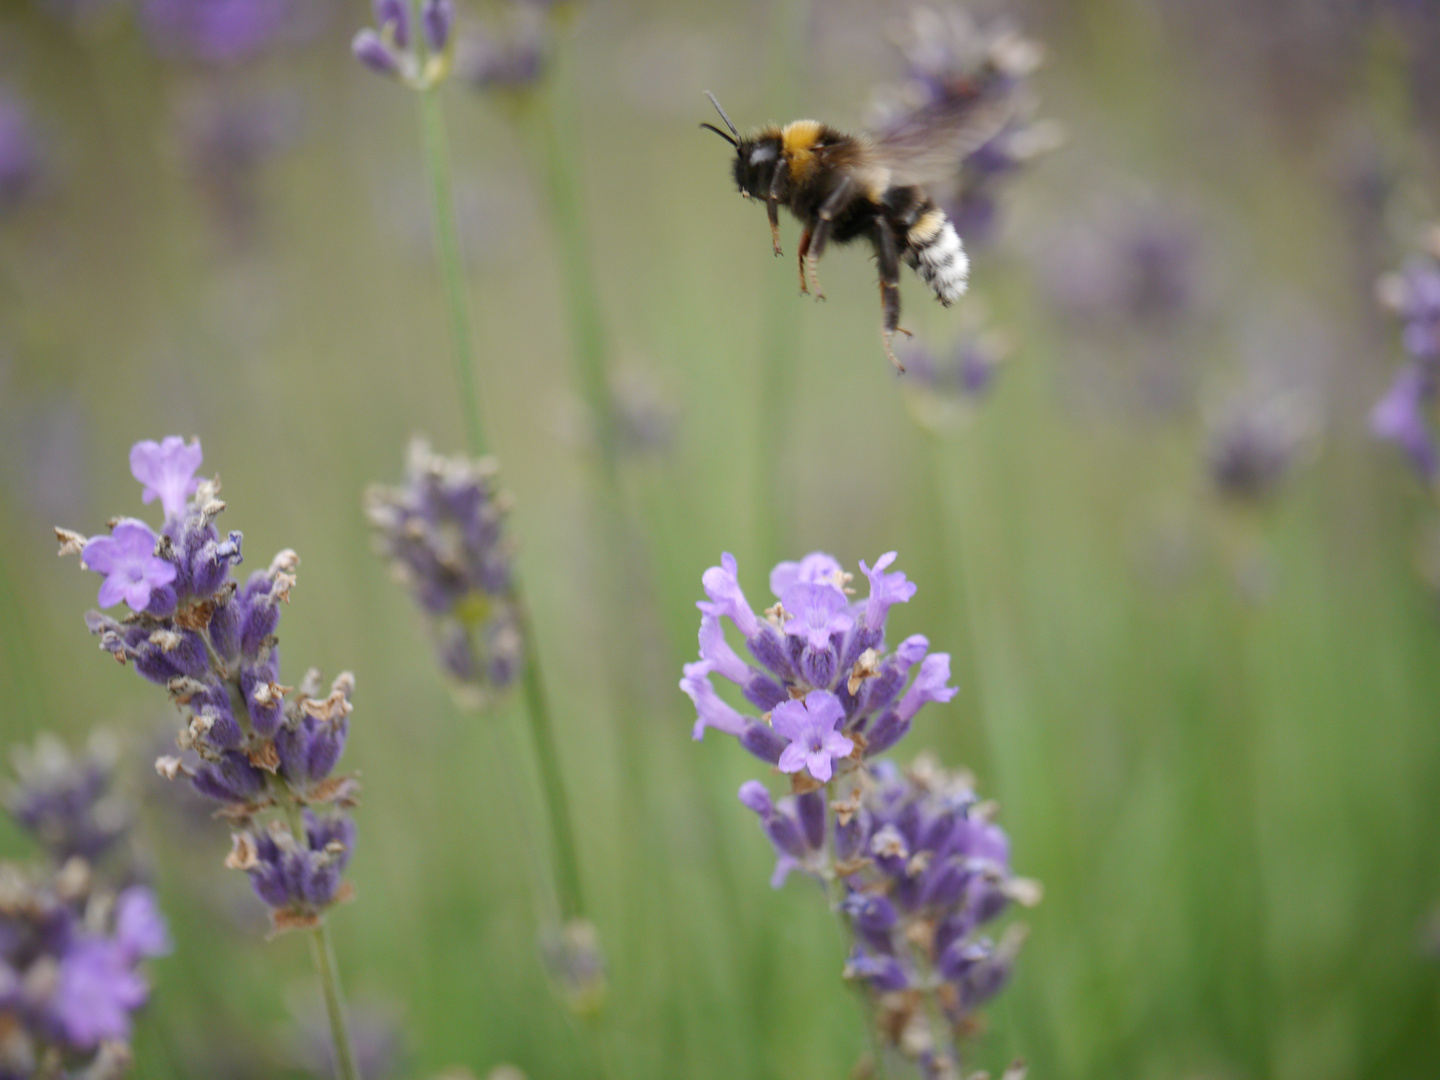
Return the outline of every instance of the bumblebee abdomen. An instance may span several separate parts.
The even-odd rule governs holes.
[[[905,261],[915,268],[922,279],[931,287],[942,304],[948,306],[960,298],[967,289],[969,264],[962,242],[945,212],[926,199],[904,234],[906,248]]]

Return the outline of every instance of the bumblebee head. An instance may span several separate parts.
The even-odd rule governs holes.
[[[736,142],[736,157],[733,164],[734,179],[743,196],[767,198],[772,188],[772,182],[780,161],[781,138],[778,132],[767,131],[752,139],[741,139]]]
[[[768,129],[752,139],[743,139],[712,93],[706,93],[729,130],[729,134],[709,123],[699,125],[718,134],[737,149],[733,166],[734,179],[742,195],[749,197],[768,197],[774,175],[780,159],[781,138],[778,131]]]

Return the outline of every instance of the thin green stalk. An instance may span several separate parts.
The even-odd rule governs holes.
[[[334,1048],[338,1080],[360,1080],[346,1014],[345,1006],[327,923],[322,915],[317,925],[308,932],[312,953],[321,985]],[[305,846],[307,842],[300,806],[288,793],[281,793],[280,800],[284,806],[290,829],[297,842]]]
[[[578,138],[568,64],[563,57],[556,63],[555,77],[539,93],[537,128],[546,190],[549,201],[562,280],[562,290],[579,388],[591,416],[596,446],[604,478],[612,496],[618,496],[618,440],[608,370],[608,345],[595,278],[575,161]]]
[[[480,406],[481,400],[475,368],[472,321],[456,227],[450,163],[438,85],[418,91],[425,166],[429,182],[437,252],[440,263],[449,317],[457,383],[459,388],[469,450],[473,457],[483,457],[489,451]]]
[[[327,921],[323,919],[310,933],[312,954],[319,974],[332,1036],[335,1045],[338,1080],[359,1080],[360,1076],[356,1065]]]
[[[487,452],[476,371],[472,320],[453,207],[453,185],[437,85],[419,91],[425,165],[429,179],[437,246],[451,323],[458,386],[466,421],[469,450],[477,458]],[[583,917],[584,905],[578,857],[563,778],[531,621],[522,588],[516,583],[513,599],[519,612],[523,639],[528,649],[521,682],[534,752],[546,804],[562,921]]]
[[[517,586],[515,599],[523,638],[528,647],[522,674],[522,686],[539,775],[547,806],[558,896],[562,923],[583,917],[585,910],[578,855],[564,782],[528,608]]]

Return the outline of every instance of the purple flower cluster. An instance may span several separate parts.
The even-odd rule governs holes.
[[[906,772],[873,757],[897,743],[923,704],[950,700],[949,656],[929,653],[926,638],[912,635],[887,655],[883,635],[890,606],[910,600],[916,589],[900,572],[887,572],[895,553],[859,566],[871,585],[866,600],[850,600],[847,576],[833,557],[818,553],[775,567],[770,587],[780,601],[758,617],[745,600],[731,555],[704,573],[699,662],[687,665],[681,687],[696,703],[696,739],[710,726],[735,736],[746,749],[791,777],[791,792],[778,800],[756,779],[741,786],[739,800],[756,814],[777,855],[773,887],[797,870],[823,884],[854,945],[844,974],[862,984],[875,1010],[876,1028],[896,1049],[921,1063],[927,1076],[959,1075],[954,1041],[975,1009],[1004,986],[1020,939],[1014,933],[997,944],[979,932],[1015,899],[1028,903],[1038,898],[1038,886],[1010,875],[1008,839],[991,820],[994,807],[977,801],[969,777],[945,773],[923,756]],[[717,673],[734,684],[762,716],[747,716],[724,701],[709,678]],[[726,641],[721,617],[730,619],[756,663],[747,663]]]
[[[366,509],[380,550],[431,622],[440,662],[469,703],[477,706],[514,683],[523,663],[523,635],[513,591],[512,552],[503,528],[510,501],[496,487],[497,463],[489,458],[478,461],[435,454],[423,440],[415,439],[409,450],[404,482],[398,487],[373,486],[366,494]]]
[[[18,99],[0,90],[0,216],[4,215],[24,202],[36,186],[40,173],[39,149],[27,110]]]
[[[1312,441],[1314,418],[1302,400],[1294,394],[1269,393],[1238,399],[1209,419],[1207,460],[1212,481],[1220,495],[1241,502],[1257,504],[1273,494]]]
[[[1372,410],[1370,420],[1373,434],[1396,444],[1426,484],[1435,484],[1440,469],[1435,440],[1433,412],[1440,381],[1440,226],[1433,226],[1426,239],[1426,250],[1409,260],[1400,272],[1382,278],[1377,288],[1381,302],[1398,316],[1402,323],[1401,340],[1409,361],[1397,373],[1389,389]]]
[[[0,863],[0,1080],[28,1080],[37,1076],[118,1077],[130,1058],[123,1044],[130,1036],[133,1014],[146,1002],[150,988],[139,968],[142,961],[171,951],[166,924],[149,889],[138,884],[113,895],[79,858],[41,870]]]
[[[55,736],[42,735],[32,748],[18,747],[13,753],[17,779],[3,789],[4,804],[16,821],[38,840],[55,863],[60,864],[77,857],[94,866],[120,845],[132,820],[128,805],[111,790],[118,749],[113,740],[102,735],[93,736],[85,750],[74,754]]]
[[[166,55],[214,64],[237,64],[254,59],[282,39],[296,35],[309,17],[304,10],[307,0],[140,0],[139,11],[147,32],[156,49]]]
[[[965,333],[945,350],[933,350],[920,343],[912,343],[902,352],[914,414],[927,427],[938,430],[967,420],[979,402],[992,392],[1000,366],[1010,351],[1009,343],[1001,334],[991,333]]]
[[[162,756],[156,768],[170,780],[184,774],[201,794],[225,804],[223,812],[247,838],[257,816],[272,810],[290,812],[303,805],[321,814],[307,838],[321,837],[316,857],[326,872],[348,859],[354,831],[341,809],[354,803],[354,779],[332,776],[348,735],[353,677],[344,672],[324,694],[317,671],[308,672],[298,688],[282,685],[276,637],[281,605],[294,585],[298,557],[288,549],[240,584],[231,573],[241,561],[241,533],[219,534],[214,522],[226,505],[218,499],[218,482],[198,480],[201,445],[171,436],[160,443],[140,442],[131,450],[131,472],[142,485],[144,502],[159,500],[166,519],[158,535],[137,519],[117,519],[109,535],[89,538],[58,529],[63,553],[79,552],[83,566],[105,576],[98,600],[104,607],[124,602],[132,611],[121,619],[91,611],[86,621],[106,652],[165,689],[187,722],[177,741],[183,756]],[[297,888],[281,897],[265,874],[265,859],[258,855],[243,867],[281,926],[312,923],[332,900],[345,898],[338,889]],[[344,858],[332,849],[337,842],[345,847]]]
[[[874,129],[882,133],[928,132],[933,140],[935,130],[965,131],[968,137],[960,140],[948,186],[941,184],[935,193],[967,244],[984,241],[993,235],[996,222],[996,184],[1059,144],[1059,129],[1052,123],[1034,120],[1036,105],[1028,80],[1043,58],[1042,48],[1003,23],[981,24],[960,8],[916,8],[898,41],[907,69],[903,83],[879,92],[872,110]]]
[[[538,84],[548,70],[551,32],[548,4],[524,0],[505,5],[501,21],[481,32],[468,36],[462,41],[457,66],[461,78],[478,90],[523,90]]]
[[[375,27],[360,30],[353,39],[352,50],[357,60],[376,73],[400,79],[418,89],[428,88],[444,78],[450,67],[450,46],[455,14],[454,0],[421,0],[418,33],[413,26],[410,0],[373,0]]]
[[[681,685],[698,709],[694,737],[699,740],[708,726],[734,736],[749,752],[789,774],[807,773],[812,782],[828,783],[839,761],[858,761],[888,750],[907,733],[916,714],[927,701],[946,702],[957,692],[949,686],[949,655],[928,653],[928,639],[916,634],[902,641],[893,654],[885,655],[884,628],[890,606],[910,600],[916,589],[901,572],[885,573],[896,557],[893,552],[881,556],[872,567],[859,563],[871,586],[866,601],[850,600],[850,577],[831,556],[815,552],[799,562],[781,562],[770,574],[770,587],[779,602],[758,617],[748,604],[736,574],[736,561],[727,552],[701,579],[709,600],[701,602],[700,661],[686,665]],[[714,673],[737,685],[748,702],[763,715],[759,718],[742,714],[722,699],[709,679]],[[721,618],[728,618],[743,636],[754,665],[744,660],[727,642]],[[905,684],[913,667],[919,672],[907,690]]]

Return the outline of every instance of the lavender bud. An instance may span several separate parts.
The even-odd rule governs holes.
[[[389,28],[391,36],[396,46],[402,49],[408,48],[410,41],[410,10],[408,0],[375,0],[373,7],[375,22],[382,35]]]
[[[352,53],[365,67],[378,74],[394,77],[399,76],[402,70],[399,58],[374,30],[366,28],[359,31],[352,41]]]
[[[442,53],[448,44],[455,15],[453,0],[424,0],[421,10],[421,20],[428,47],[432,53]]]

